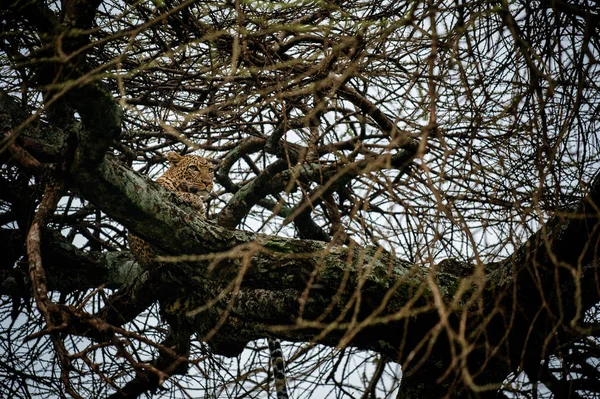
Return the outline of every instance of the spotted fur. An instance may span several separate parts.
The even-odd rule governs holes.
[[[203,157],[192,155],[188,155],[182,156],[174,152],[169,152],[167,156],[170,166],[164,174],[159,177],[156,181],[164,187],[174,192],[196,212],[200,215],[205,215],[205,208],[202,200],[209,195],[213,187],[213,168],[210,162]],[[128,238],[131,251],[135,259],[144,267],[148,267],[153,264],[157,255],[156,250],[149,245],[146,241],[129,233]]]
[[[279,339],[273,339],[269,338],[268,343],[270,352],[271,362],[276,390],[276,395],[277,399],[289,399],[286,384],[286,374],[284,358],[281,346],[281,343]]]
[[[173,191],[195,211],[202,215],[206,212],[203,201],[210,193],[213,187],[213,168],[209,161],[200,156],[188,155],[183,156],[170,151],[167,156],[170,166],[165,173],[156,180],[160,184],[169,190]],[[268,338],[268,341],[277,399],[289,399],[286,386],[285,365],[280,340]],[[157,255],[156,250],[145,241],[139,237],[129,234],[128,239],[131,251],[135,259],[144,267],[149,267],[154,263]],[[166,307],[167,313],[185,313],[197,307],[193,298],[181,298]]]

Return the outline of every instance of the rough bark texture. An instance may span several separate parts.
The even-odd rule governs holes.
[[[411,369],[406,357],[418,358],[421,350],[416,349],[440,321],[435,301],[452,302],[458,286],[459,276],[470,272],[468,265],[440,266],[440,292],[432,292],[426,283],[426,272],[392,256],[380,248],[335,246],[319,241],[286,239],[227,229],[188,214],[172,195],[156,184],[140,177],[112,157],[106,157],[90,170],[83,165],[71,171],[72,187],[136,234],[173,255],[160,270],[138,276],[130,286],[113,298],[114,304],[101,312],[102,317],[114,324],[121,324],[132,319],[155,300],[168,300],[169,288],[174,285],[197,295],[201,303],[214,298],[216,285],[224,288],[241,275],[239,287],[214,305],[210,316],[199,317],[195,329],[203,332],[224,314],[228,319],[212,339],[218,351],[220,343],[238,342],[240,350],[244,342],[266,335],[275,335],[288,340],[316,340],[329,345],[351,345],[376,351],[407,365],[407,374]],[[595,206],[600,202],[600,180],[595,180],[588,196],[572,214],[578,217],[557,216],[507,260],[484,267],[485,285],[473,286],[473,294],[482,295],[484,303],[480,309],[456,308],[447,321],[453,324],[467,311],[466,324],[473,327],[472,340],[499,346],[496,356],[508,358],[495,373],[490,367],[496,362],[480,363],[491,355],[484,349],[472,351],[468,363],[474,371],[486,366],[485,383],[499,384],[513,365],[523,364],[536,374],[538,365],[528,363],[527,358],[538,358],[557,344],[546,339],[557,326],[566,325],[579,316],[576,296],[581,294],[583,309],[597,301],[595,258],[598,239],[598,213]],[[115,287],[124,281],[129,260],[123,255],[106,254],[95,259],[67,245],[50,245],[53,249],[47,254],[48,267],[52,268],[52,259],[72,265],[71,258],[85,270],[106,270],[106,274],[79,280],[59,278],[65,288],[76,287],[85,280],[90,284],[102,281]],[[452,342],[439,336],[415,384],[410,389],[423,392],[423,372],[433,381],[442,376],[449,364]],[[576,280],[552,264],[556,261],[579,265],[580,274]],[[269,326],[287,324],[298,327],[275,334]],[[96,136],[82,129],[82,137],[91,149]],[[540,315],[541,289],[549,309]],[[204,254],[227,253],[216,263]],[[60,243],[54,232],[49,235],[49,242]],[[329,306],[332,310],[324,319],[321,312]],[[312,279],[311,291],[306,293],[308,279]],[[300,305],[303,297],[310,297],[310,302]],[[230,345],[223,353],[235,354]],[[557,259],[550,261],[549,249]],[[407,396],[411,379],[407,377]],[[411,316],[402,312],[411,308]],[[166,236],[162,231],[174,232]]]
[[[251,137],[223,160],[217,179],[233,196],[213,222],[194,214],[172,193],[139,174],[111,153],[121,132],[121,106],[96,76],[86,54],[98,2],[66,1],[61,21],[41,3],[17,2],[14,6],[39,33],[40,53],[50,61],[33,68],[41,86],[46,108],[43,122],[24,111],[15,99],[0,90],[0,126],[3,135],[0,161],[23,174],[11,182],[0,180],[2,191],[11,190],[3,200],[13,205],[5,217],[17,226],[0,228],[3,257],[0,261],[0,293],[20,299],[28,296],[29,282],[25,268],[12,267],[27,254],[23,244],[41,195],[30,187],[32,176],[47,183],[61,181],[53,193],[58,202],[62,185],[165,254],[159,267],[142,271],[126,251],[100,252],[79,250],[52,228],[51,214],[36,222],[29,257],[45,288],[65,293],[101,286],[115,290],[105,307],[92,316],[74,307],[54,305],[48,295],[44,299],[52,311],[47,312],[48,334],[73,333],[121,348],[115,333],[132,338],[118,328],[134,318],[158,301],[172,330],[152,363],[154,374],[143,370],[115,396],[138,395],[160,385],[164,377],[183,372],[192,332],[210,343],[216,353],[237,356],[248,341],[267,336],[371,350],[403,365],[404,378],[400,394],[407,398],[491,397],[508,375],[523,369],[529,377],[540,378],[547,371],[539,361],[559,352],[560,345],[576,336],[585,312],[599,302],[597,250],[600,240],[600,174],[590,184],[585,198],[563,213],[558,212],[508,258],[477,266],[449,259],[427,269],[399,258],[377,246],[360,246],[345,236],[337,246],[313,220],[294,221],[301,234],[317,239],[291,239],[234,229],[255,205],[276,207],[264,197],[296,188],[306,191],[303,202],[281,214],[310,216],[310,208],[321,205],[359,176],[385,168],[393,168],[400,180],[426,145],[401,129],[369,99],[345,85],[344,75],[325,80],[336,58],[347,54],[338,49],[319,62],[313,74],[319,79],[310,92],[317,98],[326,91],[336,92],[372,120],[391,141],[387,152],[364,161],[356,157],[346,163],[321,163],[312,147],[281,144],[284,133],[283,120],[270,138]],[[227,176],[234,162],[261,148],[271,154],[285,154],[242,187],[235,184]],[[507,3],[501,16],[524,54],[530,50],[520,42]],[[184,317],[168,311],[186,301],[199,305]],[[270,67],[267,61],[242,53],[240,62]],[[231,53],[236,39],[227,34],[216,43]],[[435,117],[423,130],[425,136],[436,133]],[[309,67],[289,66],[290,73],[309,74]],[[306,115],[319,116],[318,104]],[[74,29],[72,36],[62,34],[65,28]],[[336,212],[335,204],[328,203],[328,212]]]

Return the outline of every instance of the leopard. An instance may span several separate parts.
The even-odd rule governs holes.
[[[209,196],[213,188],[213,184],[214,170],[211,163],[207,159],[200,156],[192,155],[181,155],[175,152],[170,152],[166,155],[170,165],[163,175],[157,178],[156,182],[167,189],[176,193],[178,197],[191,207],[192,211],[202,217],[205,217],[205,208],[203,200]],[[144,240],[132,234],[128,234],[128,240],[131,252],[135,260],[144,268],[148,268],[155,264],[158,255],[156,250]]]
[[[190,207],[192,211],[202,217],[206,217],[206,209],[203,201],[208,198],[212,191],[213,187],[214,170],[212,164],[206,158],[195,155],[181,155],[175,152],[168,152],[167,157],[169,167],[164,174],[157,178],[156,182],[168,190],[172,191]],[[277,399],[289,399],[286,385],[285,362],[280,340],[276,338],[267,338],[273,373]],[[130,250],[135,260],[144,268],[149,268],[157,264],[158,253],[151,245],[141,238],[129,233],[128,238]],[[176,311],[186,313],[191,310],[185,304]]]

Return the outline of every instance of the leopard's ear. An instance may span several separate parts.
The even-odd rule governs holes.
[[[177,165],[183,158],[184,157],[179,154],[174,152],[170,152],[167,154],[167,158],[171,165],[172,166],[177,166]]]

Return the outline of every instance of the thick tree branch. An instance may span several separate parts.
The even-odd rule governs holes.
[[[235,280],[243,270],[243,286],[249,296],[257,288],[291,290],[283,308],[291,314],[310,315],[307,320],[316,318],[323,309],[324,299],[319,300],[320,292],[306,283],[306,275],[313,275],[315,284],[326,289],[321,298],[331,298],[331,290],[336,291],[345,280],[343,293],[361,292],[364,297],[358,311],[362,316],[354,322],[346,317],[348,313],[343,309],[348,303],[352,307],[352,296],[338,298],[341,307],[318,323],[296,321],[296,329],[279,334],[289,339],[312,335],[322,342],[335,345],[341,342],[377,350],[397,360],[403,360],[421,341],[405,337],[402,353],[398,352],[402,339],[402,331],[409,331],[404,325],[391,320],[405,320],[411,313],[403,313],[402,309],[413,309],[414,300],[421,300],[421,315],[411,317],[410,333],[421,332],[423,338],[438,318],[427,310],[428,289],[424,288],[422,271],[412,275],[408,265],[376,250],[339,247],[328,248],[326,244],[307,240],[301,241],[262,236],[240,231],[227,230],[190,215],[177,205],[172,195],[157,185],[139,176],[110,157],[104,159],[95,170],[89,171],[84,168],[73,170],[73,183],[85,198],[89,198],[109,215],[121,221],[135,233],[173,255],[206,255],[200,258],[187,258],[187,262],[199,259],[188,266],[181,264],[166,266],[207,279],[227,283]],[[523,278],[529,274],[519,272],[527,269],[520,260],[534,258],[520,255],[514,262],[516,281],[511,280],[510,267],[492,270],[488,282],[495,287],[486,301],[492,306],[515,284],[519,289],[519,295],[539,292],[534,280]],[[584,242],[597,236],[594,230],[597,215],[593,211],[592,205],[586,205],[582,211],[588,216],[580,224],[575,216],[555,225],[573,229],[572,237]],[[531,319],[538,310],[536,306],[521,308],[509,304],[501,310],[507,314],[522,312],[524,320]],[[392,286],[394,288],[383,309],[365,324],[358,321],[372,313]],[[318,305],[300,307],[298,299],[307,288]],[[555,288],[554,268],[550,268],[541,288],[554,292]],[[209,271],[213,253],[225,253],[218,266]],[[581,278],[588,284],[593,267],[581,267]],[[258,335],[263,328],[269,329],[268,324],[248,321]],[[598,203],[597,183],[585,203]],[[333,322],[334,327],[328,335],[319,337],[317,332]],[[514,344],[528,335],[515,328]],[[552,239],[553,246],[557,248],[566,237],[562,235]],[[486,339],[492,339],[495,324],[489,324]],[[375,331],[382,340],[378,343],[371,340],[370,331]],[[593,245],[585,250],[590,254],[581,259],[593,259]],[[534,303],[526,294],[518,303]],[[443,295],[451,299],[453,291],[448,289]],[[564,292],[569,292],[571,284],[558,279],[566,284]],[[586,285],[583,292],[591,294],[593,290]],[[162,231],[172,231],[172,235],[163,235]],[[539,335],[545,336],[544,329],[539,329]],[[503,281],[507,288],[498,289]],[[93,141],[95,136],[90,135],[85,138]]]
[[[53,326],[59,331],[69,331],[99,339],[114,339],[114,326],[134,319],[145,308],[158,300],[163,310],[179,309],[191,329],[175,342],[181,349],[170,354],[158,376],[185,353],[190,331],[194,330],[222,353],[234,354],[247,340],[266,336],[372,349],[404,364],[402,393],[422,397],[428,382],[438,383],[431,396],[497,389],[510,371],[524,370],[533,379],[545,380],[547,370],[540,370],[540,360],[546,359],[583,328],[583,313],[599,301],[598,265],[600,178],[593,182],[588,196],[570,212],[558,213],[509,258],[497,263],[469,265],[443,263],[428,269],[405,262],[377,247],[360,247],[350,240],[348,247],[307,240],[293,240],[223,228],[237,226],[253,205],[296,184],[310,186],[308,197],[289,218],[308,216],[313,205],[326,198],[335,228],[340,216],[330,197],[360,176],[388,168],[404,170],[420,149],[417,138],[399,128],[374,99],[349,88],[349,79],[365,79],[365,86],[383,91],[377,98],[391,97],[409,79],[415,92],[423,85],[419,63],[412,63],[411,78],[403,79],[408,70],[395,70],[403,78],[394,80],[386,58],[403,59],[406,53],[387,54],[387,41],[368,48],[359,43],[332,36],[330,49],[305,50],[310,59],[294,59],[284,53],[298,43],[310,43],[305,34],[284,41],[291,31],[272,32],[235,36],[229,33],[233,21],[224,21],[222,36],[199,22],[199,32],[218,35],[205,41],[216,43],[234,68],[248,67],[260,83],[252,87],[253,78],[215,75],[223,85],[214,90],[227,99],[241,93],[262,100],[272,93],[298,101],[290,115],[321,115],[324,95],[340,97],[371,119],[342,117],[348,124],[332,123],[321,137],[310,130],[309,149],[285,142],[286,124],[276,125],[278,108],[258,107],[251,123],[275,127],[271,138],[251,138],[225,159],[219,179],[234,196],[219,217],[220,227],[193,214],[171,193],[141,177],[105,153],[119,135],[121,110],[110,93],[95,83],[86,61],[87,40],[98,2],[64,1],[62,19],[35,3],[23,11],[29,24],[37,27],[49,53],[48,74],[38,74],[46,96],[47,114],[52,127],[64,129],[65,133],[43,135],[44,126],[33,123],[3,143],[11,145],[12,157],[3,152],[1,157],[39,176],[50,161],[66,174],[68,187],[166,254],[160,267],[138,274],[124,286],[124,280],[112,277],[95,254],[82,254],[56,236],[50,239],[61,248],[45,250],[43,231],[36,219],[28,240],[32,271],[41,271],[41,258],[48,273],[54,262],[63,262],[67,271],[79,264],[86,270],[97,270],[99,275],[86,277],[89,281],[106,280],[121,288],[99,314],[104,321],[68,307],[58,309],[63,318]],[[527,90],[543,97],[535,64],[544,65],[550,77],[554,68],[529,43],[503,1],[499,16],[515,39],[524,62],[506,57],[532,72]],[[241,188],[227,177],[232,163],[261,147],[280,159]],[[487,94],[471,101],[480,105],[448,117],[471,118],[469,126],[479,126],[483,114],[501,131],[507,116],[485,108],[483,103],[498,101],[486,87],[466,79],[464,88],[476,87]],[[438,164],[440,175],[452,176],[454,165],[473,161],[484,152],[479,144],[492,138],[473,133],[465,151],[449,149]],[[369,75],[328,74],[348,66],[357,67],[362,56],[384,64],[376,73],[386,75],[374,84]],[[8,105],[4,95],[0,100],[3,134],[31,117]],[[189,5],[185,4],[164,17],[175,30],[174,39],[183,40],[187,28],[175,14]],[[219,122],[238,115],[227,106],[238,106],[243,100],[214,101],[226,117],[214,119]],[[56,49],[60,26],[76,28],[65,40],[67,55]],[[567,119],[555,142],[575,142],[566,132],[576,123]],[[155,102],[186,110],[187,97]],[[463,53],[447,64],[460,68],[473,54]],[[418,16],[413,9],[404,20],[393,22],[409,28]],[[384,142],[365,132],[374,125],[384,134]],[[241,137],[228,132],[205,145]],[[584,180],[585,172],[579,172],[560,188]],[[45,292],[45,281],[32,273],[34,286]],[[366,157],[358,162],[347,161],[347,150]],[[469,191],[481,174],[473,169],[475,178],[462,181]],[[352,137],[359,137],[365,152],[354,151]],[[390,187],[391,210],[397,194],[409,192]],[[423,103],[416,99],[411,114],[418,118]],[[6,273],[22,251],[11,251]],[[416,206],[436,206],[436,201],[416,199]],[[272,72],[293,72],[292,78],[280,80]],[[67,290],[76,282],[55,282],[57,288]],[[539,153],[563,150],[545,143]],[[457,37],[470,37],[462,20]],[[316,106],[302,100],[306,92],[318,101]],[[501,193],[510,189],[486,184],[479,194],[491,187]],[[588,167],[593,157],[581,157],[582,171]],[[472,7],[469,3],[456,12],[459,19]],[[539,130],[546,136],[548,128],[542,116]],[[62,107],[50,106],[56,93]],[[439,64],[439,77],[446,76],[446,66]],[[162,64],[161,76],[174,76]],[[69,147],[63,153],[62,142],[69,135]],[[547,95],[560,97],[553,84]],[[186,62],[174,52],[172,63]],[[559,386],[561,394],[570,394],[573,389]],[[190,82],[186,94],[199,92]],[[144,79],[146,71],[140,67],[135,74]],[[460,128],[456,135],[468,136],[470,131]],[[182,79],[193,79],[173,66]],[[183,300],[196,305],[183,311]],[[578,97],[588,82],[582,77]],[[581,59],[589,59],[589,49],[581,52]],[[74,110],[78,112],[82,124],[75,123]],[[365,223],[365,232],[379,223]],[[377,156],[366,147],[382,149]],[[417,51],[425,43],[415,38]],[[483,15],[489,16],[489,7],[483,6]],[[34,152],[32,142],[43,143]],[[144,366],[130,362],[138,372]],[[160,45],[167,49],[169,44],[161,38]],[[383,208],[374,218],[385,217]],[[461,226],[466,234],[472,225]],[[588,17],[586,27],[595,27]]]
[[[107,289],[116,289],[132,281],[142,271],[127,251],[95,253],[83,251],[71,244],[59,233],[49,228],[42,228],[41,235],[41,254],[46,272],[48,289],[66,293],[94,288],[104,285]],[[24,240],[24,236],[17,230],[0,229],[0,247],[4,256],[0,262],[0,281],[13,280],[20,282],[19,286],[26,290],[24,282],[29,280],[21,269],[13,268],[15,261],[25,254],[24,248],[20,245]],[[8,294],[1,285],[0,294]],[[24,292],[20,289],[18,293],[22,296],[26,296]]]

